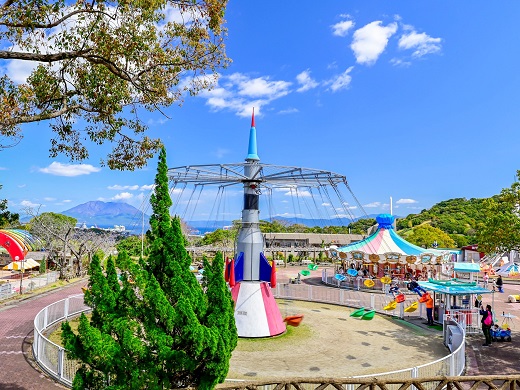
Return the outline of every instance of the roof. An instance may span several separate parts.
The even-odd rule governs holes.
[[[362,240],[364,236],[357,234],[331,234],[309,233],[264,233],[265,238],[268,240],[308,240],[309,244],[322,244],[328,245],[332,243],[337,243],[342,244]]]
[[[458,262],[454,263],[454,271],[459,272],[480,272],[480,264],[478,263],[461,263]]]
[[[417,283],[426,290],[441,293],[452,295],[484,294],[491,293],[492,291],[481,287],[477,285],[469,285],[468,283],[452,281],[450,285],[441,284],[430,281],[427,282],[421,281]]]
[[[381,214],[376,218],[379,225],[377,230],[371,235],[362,241],[338,248],[338,251],[343,252],[361,251],[370,254],[375,254],[382,255],[388,253],[398,253],[407,256],[411,255],[418,256],[427,253],[437,256],[445,255],[449,251],[445,250],[427,249],[423,248],[408,242],[397,234],[393,228],[393,216],[386,214]]]

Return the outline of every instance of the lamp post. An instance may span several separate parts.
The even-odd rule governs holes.
[[[20,296],[23,292],[22,293],[23,284],[23,259],[22,261],[21,275],[20,282]],[[15,256],[15,261],[18,261],[19,259],[19,257],[17,256]]]

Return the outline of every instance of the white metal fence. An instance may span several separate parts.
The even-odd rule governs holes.
[[[44,371],[60,382],[70,387],[77,368],[77,362],[67,358],[64,348],[52,342],[46,338],[45,333],[56,324],[91,309],[83,303],[83,295],[75,295],[47,306],[38,313],[34,321],[34,338],[33,351],[35,359]],[[329,303],[353,307],[362,307],[371,308],[379,313],[394,314],[383,309],[393,298],[380,294],[367,294],[359,291],[340,289],[331,287],[295,284],[278,284],[273,292],[277,298]],[[411,368],[376,374],[357,376],[352,378],[373,377],[399,379],[439,376],[450,376],[461,375],[465,367],[465,329],[453,319],[449,319],[458,327],[462,336],[462,341],[459,347],[447,356],[432,362]],[[407,313],[411,316],[421,314]]]
[[[25,277],[20,281],[20,279],[15,280],[11,280],[6,283],[0,284],[0,301],[7,299],[16,295],[20,294],[20,284],[22,284],[22,293],[28,293],[34,290],[56,282],[59,276],[59,273],[55,271],[51,271],[43,274],[39,274],[35,276]]]
[[[33,353],[35,359],[43,370],[61,383],[71,387],[77,368],[77,361],[73,360],[67,358],[64,348],[54,343],[46,338],[45,334],[49,329],[53,329],[55,325],[61,322],[77,316],[81,313],[91,310],[84,303],[83,294],[72,296],[54,303],[41,310],[36,316],[34,320],[34,334]]]
[[[301,300],[335,304],[353,307],[363,307],[372,309],[379,313],[394,315],[398,315],[398,308],[395,313],[392,311],[386,311],[382,308],[395,298],[381,294],[369,294],[355,290],[340,289],[331,287],[301,284],[277,284],[274,293],[276,298]],[[437,376],[450,376],[461,375],[465,368],[465,329],[463,325],[459,323],[456,320],[463,317],[449,317],[448,315],[449,320],[457,326],[462,336],[461,345],[451,353],[445,357],[432,362],[411,368],[383,373],[359,376],[354,376],[354,378],[370,377],[402,379]],[[405,317],[418,317],[422,316],[421,309],[411,313],[404,313]],[[402,313],[406,304],[400,305]],[[447,323],[446,319],[442,323]]]

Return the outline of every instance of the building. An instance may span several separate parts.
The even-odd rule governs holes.
[[[365,236],[357,234],[329,234],[307,233],[264,233],[265,245],[266,249],[274,249],[279,248],[282,250],[289,250],[293,252],[300,250],[312,248],[327,248],[332,245],[334,245],[338,247],[343,246],[362,240]]]

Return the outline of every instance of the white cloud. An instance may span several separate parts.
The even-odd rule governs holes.
[[[396,201],[396,204],[409,204],[418,203],[418,201],[413,199],[405,198],[403,198]]]
[[[154,189],[155,185],[156,184],[152,184],[148,185],[144,185],[140,187],[140,190],[143,191],[149,191],[153,189]]]
[[[26,184],[22,184],[17,186],[18,188],[22,188],[26,187]]]
[[[251,79],[249,77],[239,73],[235,73],[228,77],[229,79],[234,85],[238,87],[238,95],[254,98],[276,96],[285,96],[288,92],[291,83],[284,81],[270,81],[268,76]]]
[[[278,114],[290,114],[297,113],[300,111],[296,108],[289,108],[287,109],[278,111]]]
[[[392,58],[390,61],[391,64],[395,66],[405,67],[409,67],[411,64],[411,62],[407,61],[397,58]]]
[[[310,197],[313,195],[307,190],[295,190],[297,189],[284,193],[285,196],[304,197]]]
[[[329,203],[322,203],[321,206],[327,207],[332,205]]]
[[[40,63],[30,61],[10,60],[5,67],[4,70],[7,75],[14,83],[18,84],[25,83],[32,72],[38,65]],[[17,46],[14,47],[17,48]]]
[[[75,177],[73,176],[87,175],[94,172],[98,172],[102,169],[93,166],[89,164],[62,164],[58,162],[52,162],[48,167],[39,169],[40,172],[58,176]]]
[[[7,170],[7,168],[5,167],[0,167],[0,171]]]
[[[237,115],[243,117],[249,117],[252,112],[252,108],[255,107],[255,115],[260,116],[262,112],[262,108],[275,100],[285,96],[290,93],[291,82],[276,80],[272,80],[267,76],[252,78],[246,75],[239,73],[235,73],[229,76],[221,76],[218,81],[219,84],[214,89],[202,92],[199,96],[206,98],[206,104],[211,107],[214,111],[227,110],[233,111]]]
[[[133,198],[133,194],[132,194],[128,192],[123,192],[116,195],[111,199],[116,200],[127,200]]]
[[[68,199],[66,199],[61,202],[63,203],[69,203],[73,201],[69,199]]]
[[[115,190],[119,191],[130,190],[132,191],[140,189],[138,185],[123,185],[125,186],[118,185],[114,185],[112,186],[111,186],[106,187],[110,190]]]
[[[405,50],[410,49],[414,50],[411,56],[418,58],[428,54],[439,52],[441,49],[441,38],[434,38],[430,36],[425,33],[417,33],[416,31],[412,31],[408,33],[401,36],[398,43],[398,47]]]
[[[330,88],[333,92],[337,92],[337,91],[348,88],[351,82],[352,78],[349,73],[353,70],[353,65],[346,70],[346,71],[341,74],[330,80],[329,80],[328,84],[330,84]]]
[[[164,117],[162,118],[156,119],[150,118],[147,122],[148,125],[151,126],[162,125],[166,123],[169,119]]]
[[[332,25],[331,27],[333,31],[333,35],[343,37],[347,35],[349,30],[350,30],[354,27],[355,23],[351,20],[345,20]]]
[[[20,203],[21,206],[26,207],[30,207],[32,208],[40,206],[40,204],[37,204],[32,202],[28,200],[22,200]]]
[[[304,92],[311,89],[315,88],[320,84],[310,77],[310,70],[307,69],[296,76],[297,83],[301,85],[301,87],[297,89],[297,92]]]
[[[398,26],[395,22],[383,27],[381,21],[374,21],[362,27],[354,32],[351,48],[353,50],[357,63],[369,65],[374,64],[385,49],[388,43],[389,38],[397,31]]]
[[[383,205],[379,202],[374,202],[367,204],[362,207],[371,208],[375,208],[380,207]]]
[[[230,150],[222,148],[218,148],[214,153],[215,156],[220,159],[221,158],[228,154],[229,154]]]
[[[48,202],[51,202],[56,200],[56,198],[48,197],[44,197],[44,200]]]

